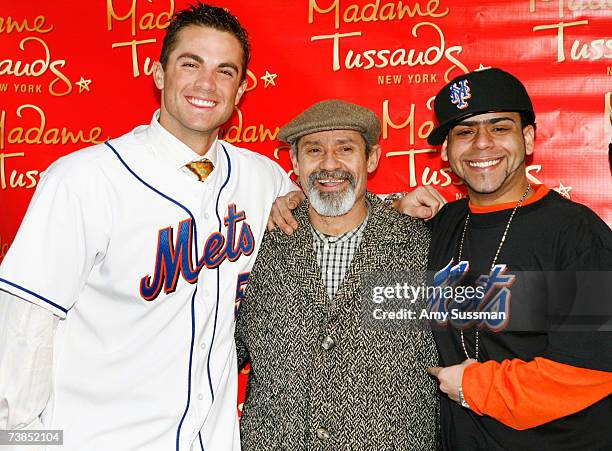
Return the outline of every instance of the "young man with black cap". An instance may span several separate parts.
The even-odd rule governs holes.
[[[549,313],[568,314],[568,307],[562,304],[574,288],[573,280],[561,279],[549,271],[600,271],[597,279],[609,285],[597,289],[601,306],[597,320],[604,323],[610,311],[610,271],[612,267],[612,234],[608,226],[588,208],[565,199],[543,185],[531,186],[526,176],[524,159],[534,151],[535,113],[525,87],[513,75],[498,69],[487,69],[460,76],[451,81],[436,96],[434,106],[439,125],[428,137],[429,144],[441,146],[441,155],[467,187],[469,198],[447,204],[431,222],[432,240],[429,255],[429,269],[437,271],[438,283],[454,284],[458,280],[489,276],[489,284],[497,276],[500,283],[522,278],[525,270],[537,273],[553,283],[525,295],[506,298],[495,296],[487,301],[458,307],[475,312],[491,311],[505,313],[509,320],[496,329],[493,321],[449,321],[434,331],[442,367],[429,369],[438,378],[442,392],[441,419],[444,448],[448,450],[612,450],[612,335],[582,324],[572,332],[551,328]],[[450,310],[450,305],[433,301],[431,307]],[[579,288],[575,303],[583,307],[589,299],[581,298]]]

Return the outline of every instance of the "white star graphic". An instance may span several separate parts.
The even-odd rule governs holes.
[[[79,81],[75,83],[79,88],[79,94],[83,92],[83,91],[87,91],[90,92],[90,88],[89,85],[91,84],[92,80],[86,80],[82,75]]]
[[[555,191],[564,197],[568,199],[571,199],[569,192],[572,190],[572,186],[565,186],[560,182],[558,187],[553,189],[555,190]]]
[[[265,83],[264,88],[267,88],[269,85],[276,86],[275,79],[278,75],[274,73],[270,73],[267,69],[265,75],[261,77],[260,77]]]

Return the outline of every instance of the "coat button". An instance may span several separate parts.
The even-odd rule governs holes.
[[[326,440],[330,438],[331,436],[329,432],[326,428],[321,427],[316,430],[317,438],[321,440]]]
[[[336,344],[335,340],[330,336],[326,336],[322,341],[321,345],[323,349],[328,350],[332,349]]]

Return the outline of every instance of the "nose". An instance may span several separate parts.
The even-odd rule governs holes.
[[[196,87],[204,91],[214,91],[216,83],[214,75],[215,75],[213,71],[210,71],[205,69],[201,69],[195,81],[195,87]]]
[[[328,171],[332,171],[340,168],[340,162],[333,150],[328,150],[324,155],[320,163],[321,169]]]
[[[474,141],[475,147],[479,149],[484,149],[488,148],[493,144],[493,140],[488,130],[484,127],[478,127]]]

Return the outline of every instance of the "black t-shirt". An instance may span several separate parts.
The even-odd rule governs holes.
[[[508,273],[526,271],[542,274],[555,274],[553,283],[539,283],[527,302],[512,298],[508,307],[511,318],[534,319],[532,327],[512,326],[500,332],[483,329],[479,332],[479,361],[517,358],[527,361],[539,356],[570,365],[612,372],[612,334],[607,332],[580,331],[562,332],[540,327],[546,314],[559,307],[554,305],[568,289],[555,271],[572,270],[612,271],[612,233],[609,227],[587,207],[565,199],[551,190],[544,198],[518,208],[496,263],[507,265]],[[441,418],[444,448],[452,451],[475,450],[493,451],[498,450],[612,450],[612,395],[584,410],[535,428],[517,431],[487,416],[481,417],[446,398],[442,397]],[[488,274],[512,209],[471,215],[465,236],[461,259],[469,261],[471,275]],[[456,265],[460,242],[468,210],[468,202],[464,199],[446,205],[432,221],[432,240],[429,255],[429,270],[439,271],[452,261]],[[450,325],[434,331],[442,366],[458,364],[466,359],[458,330]],[[464,342],[470,358],[475,355],[475,328],[469,328],[464,331]],[[601,302],[610,307],[612,295],[608,288],[594,291],[601,296]]]

